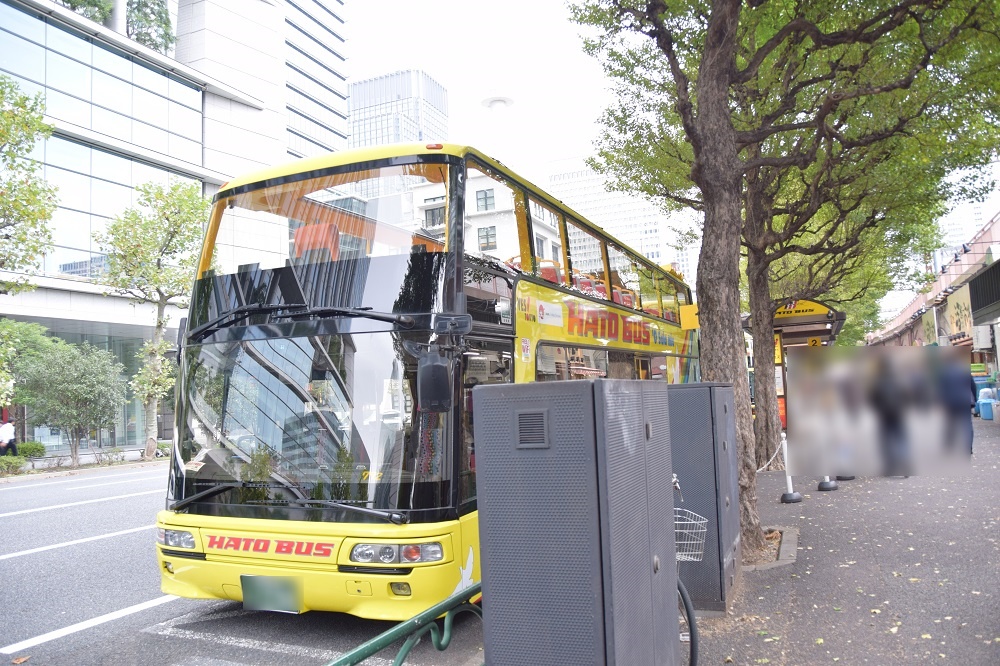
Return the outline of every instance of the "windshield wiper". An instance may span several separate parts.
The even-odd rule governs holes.
[[[241,320],[253,315],[290,310],[302,310],[308,307],[305,303],[295,303],[293,304],[277,304],[263,305],[255,304],[240,306],[227,311],[208,322],[193,329],[188,333],[188,341],[195,342],[206,336],[207,334],[219,329],[230,326]]]
[[[390,512],[362,507],[343,502],[339,502],[330,500],[310,500],[300,499],[289,501],[293,504],[316,505],[341,508],[365,514],[383,518],[389,522],[397,525],[401,525],[408,522],[408,516],[404,514],[395,512]]]
[[[198,501],[221,493],[228,490],[244,487],[246,484],[236,483],[226,483],[217,485],[184,498],[175,502],[167,507],[167,510],[176,511],[188,505]]]
[[[379,312],[373,311],[371,307],[318,307],[292,311],[277,316],[283,318],[338,316],[359,317],[396,324],[404,328],[413,328],[416,319],[409,315]]]
[[[257,482],[226,482],[211,487],[184,498],[167,507],[168,510],[176,511],[195,502],[208,498],[229,490],[244,488],[269,488],[290,489],[291,487],[285,484],[272,484]]]

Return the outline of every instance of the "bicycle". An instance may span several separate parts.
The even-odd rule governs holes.
[[[698,658],[698,636],[693,605],[687,591],[680,578],[680,563],[686,561],[699,561],[703,558],[705,539],[707,531],[707,519],[689,510],[674,507],[674,523],[676,548],[678,604],[679,638],[681,645],[688,643],[687,655],[682,648],[681,653],[681,661],[692,666],[696,666]],[[677,475],[673,474],[673,487],[680,495],[681,503],[684,500]],[[685,655],[689,659],[684,662]]]

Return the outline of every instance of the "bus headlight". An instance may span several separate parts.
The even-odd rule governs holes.
[[[375,558],[375,546],[368,544],[359,544],[353,548],[350,557],[351,561],[365,563],[373,562]]]
[[[443,559],[443,550],[439,541],[421,544],[357,544],[352,549],[350,557],[351,562],[368,563],[376,562],[386,564],[399,563],[416,563],[440,561]]]
[[[193,534],[187,531],[171,530],[157,528],[157,542],[162,545],[182,548],[195,549],[195,542]]]

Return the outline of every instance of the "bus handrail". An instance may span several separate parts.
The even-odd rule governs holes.
[[[398,624],[324,666],[352,666],[359,663],[383,650],[402,638],[407,637],[393,662],[393,666],[401,666],[411,650],[425,634],[430,633],[432,643],[438,651],[444,651],[449,645],[453,636],[452,627],[455,617],[462,612],[472,612],[482,620],[482,609],[469,601],[481,593],[481,582],[477,582],[422,612],[410,619]],[[443,629],[439,628],[436,619],[444,614]]]

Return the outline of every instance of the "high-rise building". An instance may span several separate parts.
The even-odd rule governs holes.
[[[446,89],[424,72],[417,70],[406,70],[351,83],[349,89],[350,124],[351,128],[349,146],[362,147],[390,143],[432,141],[446,141],[448,137],[448,98]]]
[[[582,160],[570,159],[552,163],[549,167],[547,190],[582,215],[657,265],[672,267],[682,274],[686,282],[694,289],[700,243],[693,243],[678,249],[675,239],[677,235],[672,226],[684,226],[678,222],[686,217],[680,214],[676,218],[669,216],[650,202],[634,195],[607,189],[607,179],[584,164]]]
[[[190,182],[199,184],[207,197],[235,175],[285,160],[344,148],[347,137],[347,92],[341,0],[294,0],[234,3],[223,0],[167,0],[177,39],[168,56],[145,47],[111,28],[96,23],[51,0],[0,0],[0,74],[13,78],[25,93],[44,97],[46,120],[55,128],[52,137],[37,146],[33,155],[42,165],[44,178],[58,189],[58,207],[50,224],[55,245],[44,258],[34,291],[0,297],[0,316],[40,323],[70,342],[86,341],[115,352],[131,376],[137,369],[136,353],[156,322],[152,307],[134,306],[99,283],[107,262],[92,238],[111,218],[137,203],[135,186],[146,183]],[[134,399],[100,439],[111,444],[130,445],[142,442],[145,415]],[[117,0],[110,25],[124,31],[125,0]],[[172,418],[163,414],[160,434],[169,435]],[[176,327],[183,313],[173,309],[169,326]]]
[[[343,149],[347,146],[348,130],[347,99],[348,95],[347,76],[345,71],[343,2],[336,0],[285,0],[286,9],[285,22],[286,83],[289,143],[287,152],[294,157],[306,157]]]

